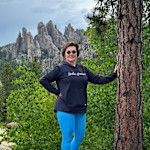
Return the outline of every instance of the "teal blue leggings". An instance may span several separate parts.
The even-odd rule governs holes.
[[[57,118],[60,126],[61,134],[62,132],[62,137],[61,150],[79,150],[79,147],[82,142],[85,135],[86,121],[86,114],[74,114],[58,111],[57,114]]]

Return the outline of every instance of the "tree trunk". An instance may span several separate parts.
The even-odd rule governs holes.
[[[114,150],[143,150],[143,137],[142,114],[142,67],[141,63],[142,49],[142,38],[141,34],[142,24],[143,0],[119,0],[118,17],[118,65],[117,98],[116,110],[115,121],[115,135]]]

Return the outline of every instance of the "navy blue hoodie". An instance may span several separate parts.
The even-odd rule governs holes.
[[[112,81],[116,78],[116,74],[114,72],[113,74],[102,77],[98,75],[94,75],[90,70],[83,66],[79,64],[78,64],[75,66],[73,66],[68,63],[64,61],[61,65],[56,66],[53,70],[49,72],[44,76],[41,78],[40,82],[44,87],[46,89],[50,92],[56,94],[58,98],[55,104],[55,111],[63,111],[71,113],[84,113],[86,112],[87,104],[87,87],[88,81],[95,84],[103,84],[108,83]],[[57,87],[57,89],[54,85],[50,84],[53,82],[56,81]],[[61,96],[59,95],[61,92]]]

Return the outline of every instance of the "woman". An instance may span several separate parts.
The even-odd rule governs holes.
[[[44,87],[46,89],[50,92],[53,93],[58,96],[57,100],[55,104],[55,111],[57,114],[57,118],[59,123],[62,136],[61,150],[78,150],[81,143],[85,135],[86,121],[87,98],[87,87],[88,81],[95,84],[103,84],[108,83],[112,81],[116,78],[116,67],[113,74],[102,77],[95,75],[88,69],[84,66],[77,64],[77,60],[79,55],[79,51],[78,46],[75,42],[70,42],[65,45],[65,46],[62,53],[64,60],[62,64],[57,66],[51,71],[44,76],[40,81],[40,82]],[[54,81],[56,81],[57,87],[57,88],[50,83]]]

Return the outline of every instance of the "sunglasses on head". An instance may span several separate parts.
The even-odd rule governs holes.
[[[68,51],[65,53],[70,54],[72,54],[70,53],[74,54],[78,51],[72,50],[74,51]]]

